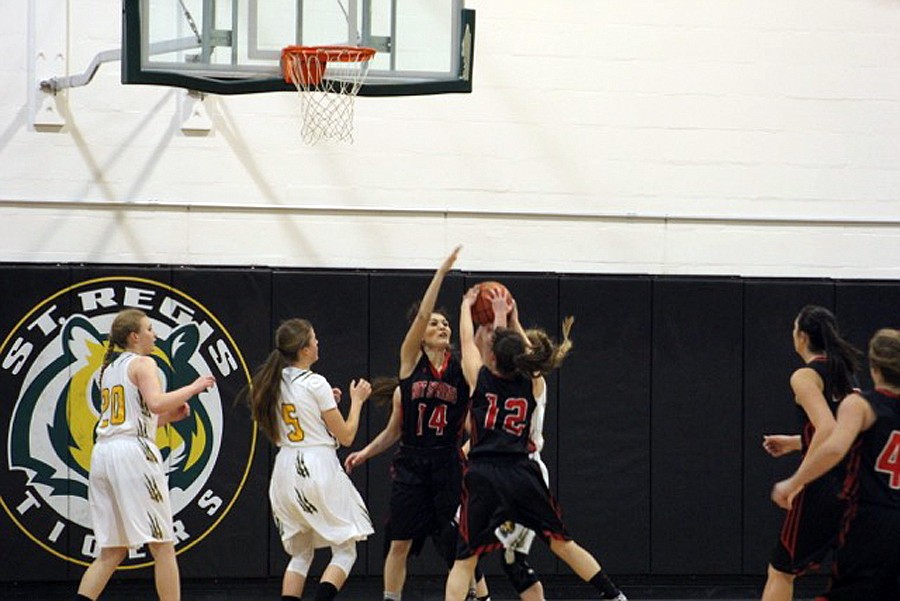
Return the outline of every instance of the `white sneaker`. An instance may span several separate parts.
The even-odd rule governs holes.
[[[614,599],[613,597],[613,601],[628,601],[627,596],[626,598],[625,594],[620,591],[620,593]]]

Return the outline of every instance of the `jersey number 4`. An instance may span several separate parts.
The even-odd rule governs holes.
[[[890,479],[889,484],[892,489],[900,489],[900,431],[895,430],[891,434],[886,444],[878,456],[875,467],[876,472],[886,473],[890,475]]]

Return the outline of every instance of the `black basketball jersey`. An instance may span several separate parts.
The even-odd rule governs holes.
[[[509,456],[517,454],[526,455],[531,451],[529,437],[531,421],[536,405],[531,379],[518,374],[509,380],[495,375],[486,367],[482,367],[478,374],[476,388],[472,397],[470,415],[472,436],[469,457],[473,459],[490,456]]]
[[[828,404],[833,415],[836,415],[839,403],[841,399],[834,399],[833,388],[828,372],[828,367],[826,359],[823,355],[812,359],[806,366],[816,372],[820,377],[824,385],[823,395]],[[797,409],[800,426],[801,438],[802,446],[801,451],[804,456],[807,451],[815,432],[815,428],[805,411],[802,407],[798,405]]]
[[[875,423],[858,437],[849,454],[847,472],[844,491],[853,501],[889,507],[893,509],[900,509],[900,395],[881,389],[877,389],[861,393],[877,415]]]
[[[406,446],[433,448],[459,446],[468,403],[468,386],[463,375],[460,362],[449,352],[445,352],[443,364],[436,370],[424,352],[411,375],[400,381],[402,417],[401,443]]]

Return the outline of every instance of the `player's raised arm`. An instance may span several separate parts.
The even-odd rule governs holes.
[[[405,378],[411,373],[418,359],[424,334],[432,315],[441,286],[446,275],[452,268],[462,247],[457,245],[436,271],[419,304],[417,312],[411,323],[401,346],[400,355],[400,377]]]
[[[483,364],[482,358],[475,340],[474,326],[471,313],[472,307],[479,293],[479,286],[473,286],[463,296],[460,308],[459,332],[461,356],[461,360],[464,376],[471,390],[473,391],[477,380],[478,372]]]

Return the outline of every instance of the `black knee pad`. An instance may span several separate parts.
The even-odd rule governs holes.
[[[516,592],[520,594],[539,581],[537,574],[527,561],[527,555],[516,551],[513,563],[507,563],[503,553],[499,554],[501,565],[509,580]]]

